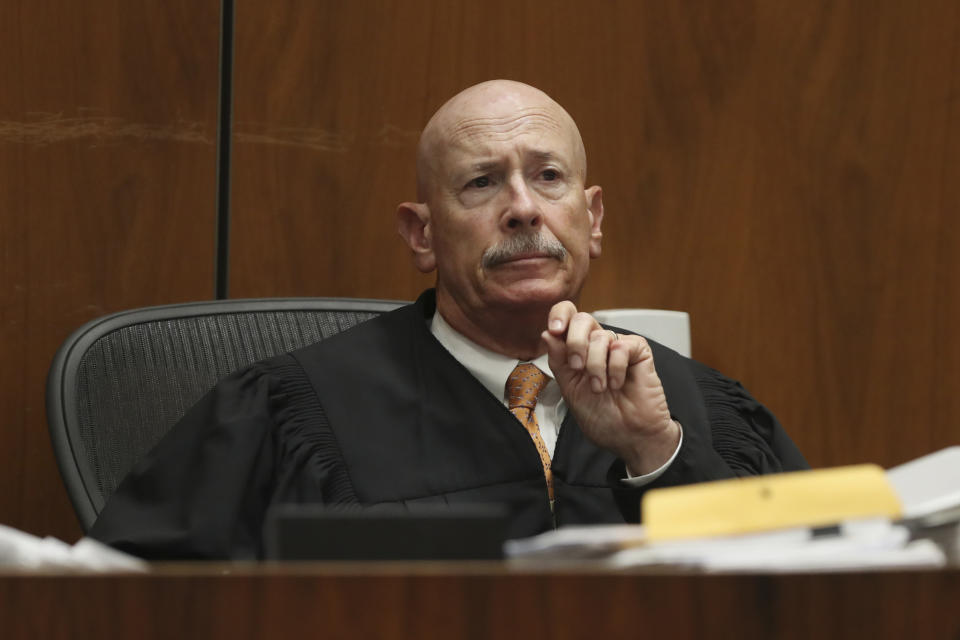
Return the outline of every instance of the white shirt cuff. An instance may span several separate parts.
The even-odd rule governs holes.
[[[637,476],[633,476],[627,468],[627,477],[620,480],[630,487],[638,488],[646,485],[652,482],[661,476],[675,460],[680,450],[683,440],[683,432],[682,425],[676,421],[675,422],[680,430],[680,436],[677,447],[672,455],[667,462],[657,469],[647,474]]]

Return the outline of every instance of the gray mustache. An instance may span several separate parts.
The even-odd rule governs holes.
[[[513,236],[487,249],[484,253],[482,259],[482,267],[487,268],[493,267],[510,260],[521,254],[531,252],[542,252],[550,257],[562,261],[566,256],[567,252],[564,246],[556,239],[546,237],[540,233],[534,234],[522,234]]]

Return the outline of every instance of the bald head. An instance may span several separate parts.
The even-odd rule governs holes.
[[[411,250],[415,267],[423,273],[436,272],[436,310],[457,331],[485,348],[517,358],[529,358],[541,352],[541,332],[550,307],[563,300],[576,302],[589,271],[589,261],[601,255],[602,188],[586,185],[586,159],[580,134],[570,115],[544,92],[519,82],[497,80],[470,87],[445,103],[430,120],[421,135],[418,152],[418,200],[397,205],[397,230]]]
[[[474,143],[482,136],[488,138],[499,128],[505,137],[511,134],[515,122],[521,115],[524,122],[534,122],[546,130],[552,130],[566,138],[574,151],[575,169],[582,181],[586,179],[586,154],[579,131],[572,117],[557,103],[545,93],[529,85],[509,80],[492,80],[469,87],[447,101],[430,119],[420,137],[417,156],[417,176],[418,198],[421,202],[427,201],[445,158],[447,149],[455,146]]]

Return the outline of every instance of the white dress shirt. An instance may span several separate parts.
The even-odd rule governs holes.
[[[435,313],[431,322],[431,332],[446,350],[458,361],[497,399],[508,407],[505,391],[507,380],[520,361],[489,350],[473,342],[452,328],[439,313]],[[549,381],[540,393],[534,410],[542,439],[552,459],[561,426],[567,412],[566,405],[548,363],[548,356],[544,354],[531,362],[548,376]],[[680,442],[670,459],[658,469],[645,475],[623,478],[624,482],[637,487],[650,483],[664,473],[677,456],[683,439],[681,427]]]

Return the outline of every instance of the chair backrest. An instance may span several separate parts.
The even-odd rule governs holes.
[[[666,310],[635,308],[624,308],[622,309],[608,309],[595,311],[591,313],[599,322],[627,329],[652,339],[670,348],[687,357],[691,357],[691,340],[689,316],[687,312]]]
[[[47,415],[56,458],[74,508],[85,531],[89,530],[108,498],[128,471],[216,381],[247,364],[315,342],[407,303],[396,301],[332,298],[297,298],[293,299],[239,299],[160,306],[120,312],[91,321],[72,334],[56,353],[47,380]]]

